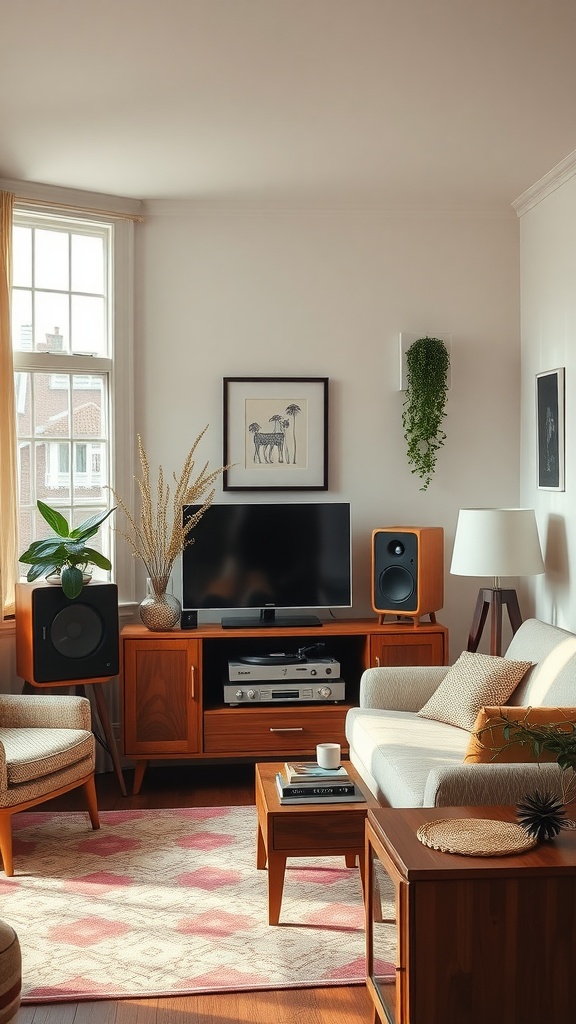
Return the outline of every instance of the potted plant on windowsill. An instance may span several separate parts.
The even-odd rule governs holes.
[[[91,575],[88,570],[89,565],[106,570],[111,570],[111,561],[100,552],[88,546],[86,542],[96,535],[103,522],[110,516],[114,509],[103,511],[92,516],[77,527],[71,530],[65,517],[57,510],[38,499],[37,506],[39,512],[54,532],[55,536],[34,541],[30,546],[19,558],[20,562],[31,566],[26,577],[28,582],[33,582],[43,576],[61,584],[64,594],[72,600],[78,597],[85,582],[89,582]]]

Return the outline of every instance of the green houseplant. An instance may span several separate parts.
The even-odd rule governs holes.
[[[407,351],[407,385],[402,417],[408,462],[413,467],[411,471],[419,476],[422,482],[420,490],[427,490],[436,467],[437,453],[447,437],[441,425],[445,415],[450,359],[447,348],[441,339],[425,336],[412,343]]]
[[[487,725],[479,732],[491,734],[494,729],[500,730],[505,744],[494,747],[494,756],[511,745],[529,746],[536,761],[547,753],[561,768],[561,782],[562,800],[549,792],[537,790],[525,797],[524,801],[517,805],[518,820],[529,833],[539,839],[551,839],[564,828],[575,828],[576,822],[565,817],[565,805],[573,802],[576,795],[576,723],[563,715],[559,708],[557,720],[542,722],[531,721],[531,708],[518,709],[518,715],[500,708],[500,713],[490,718]]]
[[[55,536],[34,541],[30,546],[19,558],[20,562],[31,566],[26,577],[30,583],[42,576],[47,577],[55,574],[59,576],[63,591],[69,599],[75,599],[81,592],[87,567],[93,565],[105,570],[111,569],[111,561],[100,552],[88,546],[86,542],[96,535],[100,526],[115,509],[103,511],[92,516],[77,527],[71,530],[65,517],[57,510],[38,499],[37,506],[39,512],[54,532]]]

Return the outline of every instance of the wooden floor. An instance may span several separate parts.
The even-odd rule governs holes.
[[[373,1020],[372,1005],[364,985],[177,997],[172,998],[40,1004],[21,1006],[17,1024],[238,1024],[332,1024],[336,1021],[345,1024],[370,1024]],[[188,806],[216,806],[249,805],[254,803],[254,765],[237,765],[230,766],[185,765],[148,768],[139,796],[122,797],[113,774],[97,775],[99,810]],[[76,791],[43,805],[41,809],[84,809],[81,793]],[[132,777],[130,772],[125,772],[126,782],[130,794]]]

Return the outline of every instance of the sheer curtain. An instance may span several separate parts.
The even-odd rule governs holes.
[[[17,491],[15,402],[10,313],[12,273],[12,227],[14,200],[14,194],[0,191],[0,378],[2,393],[0,407],[0,620],[14,614],[14,589],[17,576]]]

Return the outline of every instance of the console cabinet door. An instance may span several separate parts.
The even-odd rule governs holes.
[[[389,633],[385,635],[373,634],[370,638],[370,667],[429,665],[443,665],[447,663],[447,634],[437,627],[434,631],[420,631],[416,628],[407,627],[404,631],[393,634]]]
[[[157,756],[196,753],[201,751],[202,721],[200,645],[198,640],[161,639],[156,640],[151,637],[143,640],[129,639],[124,640],[124,673],[123,692],[124,714],[124,751],[126,755],[153,755]]]

